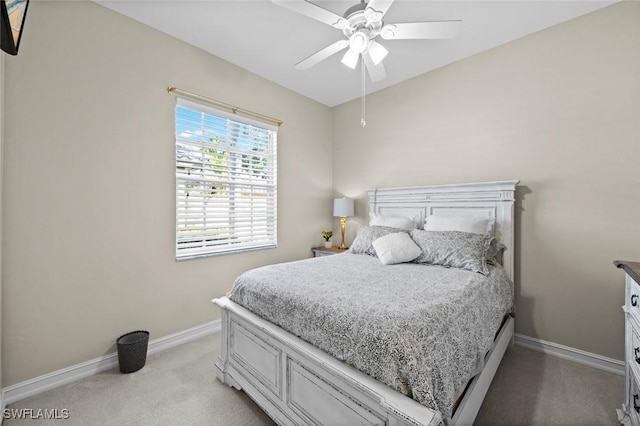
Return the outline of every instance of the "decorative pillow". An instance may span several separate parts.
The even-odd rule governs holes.
[[[414,262],[460,268],[483,274],[488,273],[485,258],[485,236],[473,233],[454,231],[432,231],[412,230],[411,237],[421,249],[422,253]]]
[[[494,222],[493,218],[473,216],[437,215],[430,215],[426,218],[424,229],[430,231],[453,231],[468,232],[472,233],[493,235],[493,226]]]
[[[365,254],[373,256],[376,256],[376,252],[372,245],[372,242],[385,235],[399,232],[408,233],[408,231],[396,228],[379,226],[363,226],[358,229],[356,237],[351,246],[348,252],[355,254]]]
[[[389,216],[372,213],[370,213],[370,226],[380,226],[391,227],[410,231],[410,230],[419,228],[420,215],[419,214],[411,218],[407,217],[403,217]]]
[[[485,257],[487,262],[497,264],[502,264],[502,256],[503,252],[507,247],[503,244],[496,238],[492,236],[487,236],[485,240]]]
[[[415,243],[407,233],[401,232],[385,235],[373,241],[372,245],[378,257],[383,264],[387,265],[408,262],[412,261],[421,254],[421,250]]]

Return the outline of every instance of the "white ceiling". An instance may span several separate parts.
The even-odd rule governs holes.
[[[191,44],[276,83],[331,107],[359,97],[361,93],[361,70],[351,70],[340,62],[341,54],[335,55],[308,70],[301,71],[294,69],[294,64],[345,36],[339,30],[276,5],[267,0],[151,1],[96,1],[104,6]],[[373,84],[367,79],[367,94],[376,91],[491,48],[612,4],[616,0],[596,1],[509,0],[505,1],[459,0],[439,1],[396,0],[385,16],[384,23],[444,20],[462,20],[462,31],[455,40],[377,40],[390,51],[384,62],[388,78]],[[359,0],[321,1],[312,2],[340,15]]]

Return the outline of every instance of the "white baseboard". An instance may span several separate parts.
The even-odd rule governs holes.
[[[621,375],[625,375],[625,366],[624,362],[577,349],[527,336],[516,334],[514,339],[516,345],[524,347],[578,363],[606,371]]]
[[[0,405],[2,411],[7,405],[57,387],[62,386],[116,367],[118,366],[117,352],[100,357],[19,383],[13,385],[0,390]],[[625,375],[625,367],[624,362],[562,345],[527,336],[516,334],[514,340],[517,345],[599,369],[621,375]],[[217,332],[221,331],[221,320],[211,322],[153,340],[149,342],[148,356]]]
[[[117,351],[113,353],[100,357],[19,383],[4,388],[2,392],[2,409],[7,405],[54,388],[68,384],[113,368],[117,367],[118,363]],[[153,340],[149,342],[147,354],[151,355],[214,333],[221,330],[221,320],[211,322]]]

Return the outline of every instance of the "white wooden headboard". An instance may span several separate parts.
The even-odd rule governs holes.
[[[422,224],[428,215],[468,215],[494,218],[494,235],[507,247],[503,256],[503,265],[513,282],[514,280],[514,216],[515,188],[519,180],[506,181],[439,185],[370,189],[368,193],[369,211],[374,213],[395,216],[412,217],[419,214]]]

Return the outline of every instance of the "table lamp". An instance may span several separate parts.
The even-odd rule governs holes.
[[[342,240],[340,248],[342,251],[347,249],[345,242],[346,222],[346,217],[350,217],[354,215],[354,203],[353,199],[343,198],[334,199],[333,217],[340,217],[341,233]]]

